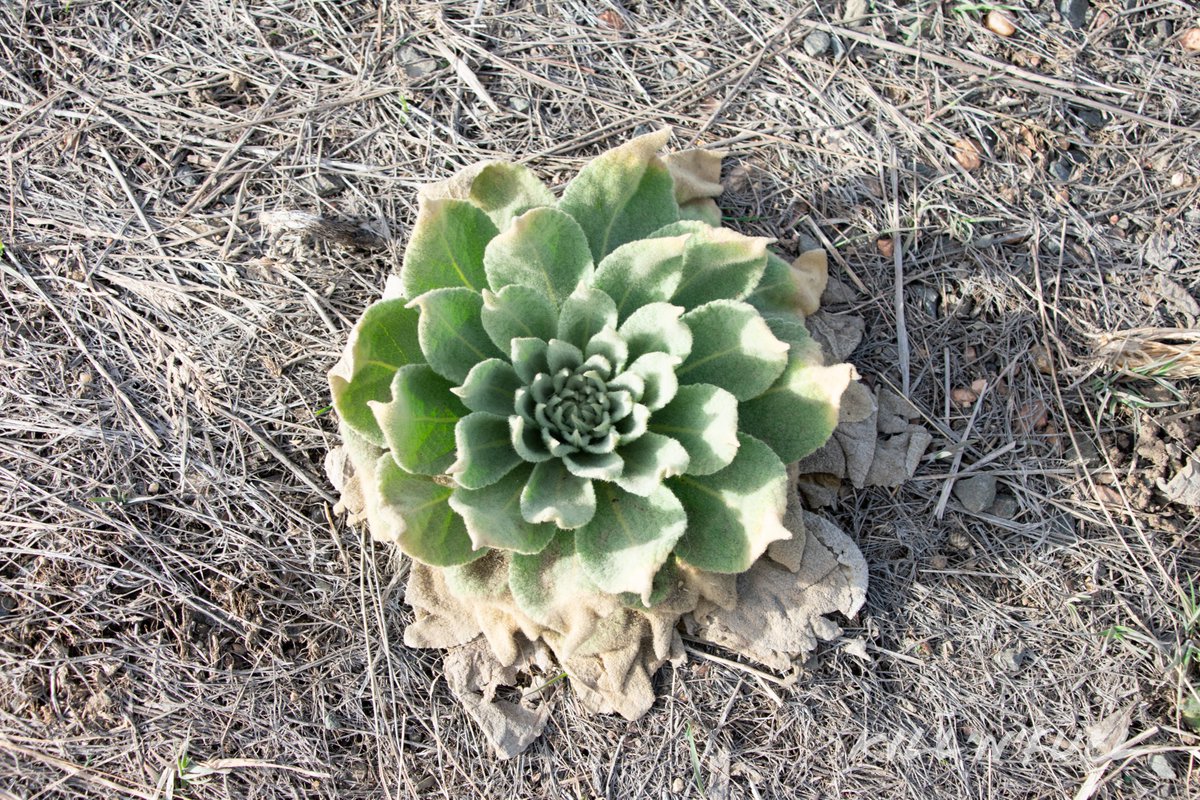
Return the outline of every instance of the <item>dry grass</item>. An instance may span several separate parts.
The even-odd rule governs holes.
[[[1099,797],[1195,797],[1200,786],[1200,740],[1177,715],[1198,626],[1188,618],[1189,578],[1200,574],[1195,513],[1166,504],[1153,488],[1197,443],[1197,385],[1183,378],[1131,383],[1094,362],[1094,336],[1127,328],[1195,328],[1183,298],[1200,287],[1200,64],[1174,38],[1200,18],[1184,0],[1138,5],[1095,0],[1086,33],[1053,17],[1049,0],[1017,2],[1022,31],[1001,41],[952,4],[879,0],[863,26],[840,24],[842,4],[727,0],[669,3],[550,2],[168,3],[73,0],[0,6],[0,137],[3,173],[0,466],[0,797],[506,797],[696,797],[686,729],[693,729],[700,774],[711,797],[1065,797],[1084,787]],[[419,184],[483,157],[520,157],[554,183],[600,149],[663,122],[675,126],[677,146],[695,141],[732,150],[726,210],[743,230],[778,235],[786,251],[810,236],[831,247],[835,275],[860,289],[869,336],[854,358],[872,382],[907,388],[938,440],[918,479],[899,491],[849,493],[836,517],[858,539],[873,569],[869,608],[845,626],[870,658],[826,646],[780,704],[744,672],[701,657],[660,676],[662,700],[641,722],[585,718],[560,685],[548,734],[521,759],[496,763],[439,680],[439,655],[403,649],[402,565],[331,518],[320,462],[333,437],[324,377],[356,315],[399,261]],[[367,225],[361,248],[270,237],[259,214],[293,208]],[[982,471],[996,476],[1017,508],[1011,519],[937,506],[946,481]],[[1130,727],[1098,751],[1089,744],[1089,725],[1126,710]],[[839,57],[807,58],[802,39],[832,20]],[[968,138],[983,164],[967,172],[954,158]],[[881,257],[877,238],[895,237],[893,256]]]

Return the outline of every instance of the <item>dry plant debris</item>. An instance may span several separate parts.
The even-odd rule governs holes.
[[[649,797],[727,786],[731,796],[855,795],[934,798],[1194,797],[1197,777],[1196,513],[1162,494],[1198,446],[1196,378],[1137,379],[1097,365],[1093,335],[1195,325],[1158,297],[1164,276],[1199,297],[1200,62],[1181,42],[1200,22],[1191,3],[1093,3],[1078,29],[1048,0],[1013,3],[1022,29],[1006,39],[983,28],[983,11],[945,4],[875,0],[855,26],[841,23],[843,5],[737,0],[714,3],[258,3],[46,2],[0,4],[0,286],[3,419],[0,423],[0,728],[0,791],[21,798],[192,796],[198,798]],[[541,739],[519,758],[498,763],[446,685],[440,656],[403,647],[405,567],[327,514],[321,459],[335,439],[322,382],[356,316],[396,265],[415,217],[414,188],[469,163],[523,154],[557,184],[601,151],[663,123],[731,156],[721,208],[744,234],[777,237],[788,256],[823,247],[849,312],[866,322],[853,358],[866,383],[905,395],[934,441],[914,480],[901,488],[832,491],[833,519],[856,540],[870,571],[871,593],[857,617],[839,623],[862,648],[820,647],[792,683],[685,640],[689,661],[660,673],[656,708],[637,722],[586,716],[559,680],[540,690],[554,712]],[[259,215],[295,209],[380,232],[382,248],[349,248],[293,233],[267,236]],[[996,476],[1007,514],[966,511],[943,486],[978,472]],[[953,142],[970,137],[987,157],[970,173],[953,162]],[[1102,754],[1088,744],[1091,726],[1130,711]],[[983,378],[989,387],[967,408],[949,393]],[[1021,428],[1022,408],[1045,405],[1046,427]],[[803,45],[818,30],[828,43],[812,58]],[[885,260],[874,243],[885,235],[897,244]],[[625,23],[619,31],[599,19],[610,9]]]

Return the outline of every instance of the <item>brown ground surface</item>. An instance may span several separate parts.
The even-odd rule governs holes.
[[[1200,791],[1200,739],[1180,713],[1198,675],[1197,524],[1194,509],[1168,502],[1155,479],[1174,477],[1198,443],[1198,384],[1174,371],[1125,375],[1095,359],[1096,335],[1143,327],[1195,328],[1200,277],[1200,59],[1180,43],[1200,14],[1184,0],[1144,4],[1095,0],[1078,30],[1047,0],[1013,0],[1019,31],[1005,40],[981,27],[985,8],[969,3],[873,0],[863,21],[847,22],[844,3],[708,2],[189,2],[58,0],[0,6],[0,655],[0,797],[379,798],[699,798],[688,745],[693,743],[707,797],[1196,797]],[[334,441],[325,377],[353,320],[399,262],[419,185],[483,157],[520,158],[557,185],[587,158],[641,130],[671,124],[679,147],[694,141],[731,151],[723,209],[743,231],[774,235],[791,254],[810,236],[830,248],[833,275],[858,289],[868,336],[853,358],[871,383],[907,389],[936,439],[915,480],[898,491],[847,492],[834,516],[859,542],[872,568],[868,606],[844,628],[861,646],[825,645],[793,688],[781,688],[703,656],[660,674],[661,700],[640,722],[585,717],[560,683],[546,736],[518,760],[497,762],[444,688],[438,654],[404,649],[403,566],[331,517],[321,458]],[[292,208],[370,224],[379,235],[355,247],[271,237],[258,215]],[[948,485],[977,473],[996,477],[1006,506],[972,514]],[[803,46],[814,29],[834,34],[832,49],[812,58]]]

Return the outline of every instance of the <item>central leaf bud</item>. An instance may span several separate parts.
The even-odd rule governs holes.
[[[585,357],[582,351],[560,340],[550,340],[545,371],[538,371],[527,384],[516,391],[515,411],[521,422],[520,428],[538,443],[537,452],[574,461],[589,454],[599,456],[615,452],[618,446],[634,440],[645,431],[650,412],[640,403],[645,385],[637,375],[618,370],[609,358],[598,352]]]

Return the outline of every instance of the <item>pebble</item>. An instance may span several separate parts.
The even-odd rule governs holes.
[[[1074,171],[1075,165],[1071,158],[1063,156],[1050,163],[1050,171],[1057,180],[1065,182],[1070,181]]]
[[[1058,5],[1058,10],[1069,23],[1076,29],[1084,27],[1086,20],[1086,16],[1089,6],[1089,0],[1059,0]]]
[[[1006,493],[997,494],[996,498],[987,511],[994,516],[1006,519],[1013,519],[1019,511],[1019,504],[1014,496]]]
[[[822,31],[814,31],[805,37],[803,44],[806,54],[814,58],[818,57],[824,54],[829,50],[831,43],[831,39],[829,35]]]
[[[953,491],[955,496],[966,509],[973,513],[979,513],[990,507],[995,502],[997,493],[997,480],[995,476],[987,474],[981,474],[956,482]]]

